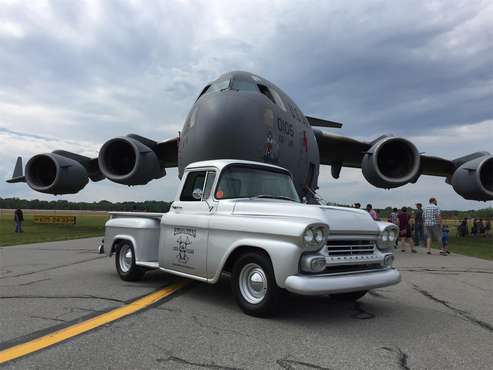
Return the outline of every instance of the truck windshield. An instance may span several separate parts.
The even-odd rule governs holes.
[[[215,195],[217,199],[248,198],[255,197],[264,198],[283,199],[298,202],[300,201],[297,193],[291,178],[287,173],[273,170],[256,167],[238,166],[231,166],[223,170],[217,186]]]

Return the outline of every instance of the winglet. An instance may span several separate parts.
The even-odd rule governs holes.
[[[17,159],[14,171],[11,179],[5,180],[9,183],[26,182],[25,177],[23,174],[22,157],[19,156]]]

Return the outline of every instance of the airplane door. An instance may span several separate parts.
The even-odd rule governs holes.
[[[210,171],[201,170],[188,172],[179,200],[173,203],[162,227],[165,234],[164,243],[160,247],[160,266],[167,269],[203,277],[206,277],[207,246],[209,231],[209,223],[212,212],[204,197],[204,193],[215,178],[215,171]]]

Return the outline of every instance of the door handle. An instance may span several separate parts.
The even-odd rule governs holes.
[[[182,206],[172,205],[172,208],[175,209],[182,209],[183,207]]]

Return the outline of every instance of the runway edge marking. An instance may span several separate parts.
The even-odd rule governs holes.
[[[137,312],[154,304],[167,297],[188,285],[189,281],[182,280],[136,300],[128,304],[84,321],[53,332],[35,339],[11,347],[4,350],[0,351],[0,365],[12,360],[19,358],[46,348],[74,337]]]

